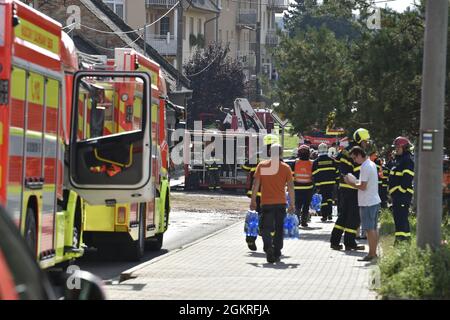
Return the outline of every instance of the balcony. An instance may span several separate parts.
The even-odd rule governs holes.
[[[277,34],[276,30],[268,30],[266,34],[265,42],[266,46],[277,46],[279,43],[279,37]]]
[[[237,25],[242,27],[245,26],[251,26],[256,27],[257,19],[257,9],[243,9],[239,8],[238,10],[237,19]]]
[[[268,6],[267,4],[268,9],[276,13],[281,13],[289,8],[289,0],[268,0]]]
[[[168,36],[164,35],[148,34],[147,37],[147,43],[151,46],[156,50],[158,51],[158,53],[164,56],[175,56],[177,51],[177,42],[173,35],[170,35],[169,39]]]
[[[177,0],[146,0],[146,7],[155,6],[165,6],[170,7],[176,4],[177,2]]]
[[[249,69],[255,68],[256,66],[256,59],[255,52],[253,51],[237,51],[237,60],[242,64],[244,68]]]

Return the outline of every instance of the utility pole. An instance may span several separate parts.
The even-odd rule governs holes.
[[[183,8],[182,3],[183,1],[181,0],[177,8],[177,20],[178,18],[177,25],[177,52],[176,56],[177,64],[177,69],[181,75],[182,72],[182,68],[183,50]],[[182,88],[180,79],[177,79],[177,89],[179,92]]]
[[[448,19],[448,0],[434,0],[426,2],[426,18],[423,73],[421,111],[420,140],[420,149],[419,158],[420,168],[418,182],[418,205],[417,242],[419,247],[424,248],[428,245],[432,248],[439,248],[441,239],[442,199],[442,181],[444,122],[445,84],[446,78],[446,62]]]
[[[256,54],[255,52],[256,58],[256,101],[260,103],[260,86],[259,77],[261,70],[261,0],[258,0],[259,7],[258,10],[257,15],[258,13],[256,28]]]

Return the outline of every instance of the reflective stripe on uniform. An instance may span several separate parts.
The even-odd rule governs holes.
[[[402,171],[402,175],[406,173],[407,174],[411,174],[409,175],[414,176],[414,172],[408,169],[406,169]]]
[[[405,175],[403,174],[408,174],[414,177],[414,172],[408,169],[403,170],[402,172],[390,171],[390,175],[401,176]]]
[[[335,224],[334,228],[340,230],[345,231],[345,228],[339,225]]]
[[[411,233],[407,232],[395,232],[395,236],[411,237]]]
[[[251,190],[247,192],[247,195],[250,196],[252,195],[252,191]],[[257,197],[261,197],[261,192],[258,192],[257,195]]]
[[[337,182],[334,180],[332,181],[327,181],[323,182],[315,183],[316,186],[329,185],[334,184]]]
[[[341,158],[340,161],[352,167],[354,167],[354,165],[349,161],[343,158]]]
[[[335,170],[335,167],[323,167],[325,168],[320,168],[316,170],[312,173],[314,175],[320,172],[325,171]]]
[[[396,186],[392,188],[389,191],[390,195],[391,194],[396,191],[398,190],[399,191],[403,193],[404,193],[408,192],[412,194],[414,193],[413,189],[409,188],[405,189],[407,190],[404,189],[400,186]]]
[[[356,188],[355,188],[350,185],[344,183],[340,183],[339,186],[341,188],[345,188],[352,189],[356,190]]]
[[[345,228],[345,232],[356,234],[357,234],[357,230],[349,229],[350,228]]]
[[[306,190],[311,189],[313,188],[312,184],[311,186],[294,186],[294,189],[297,190]]]

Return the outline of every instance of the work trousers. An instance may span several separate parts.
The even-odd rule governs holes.
[[[388,194],[388,192],[387,187],[383,186],[379,186],[379,194],[381,201],[381,208],[387,208]]]
[[[296,213],[301,223],[307,223],[309,216],[309,208],[311,203],[312,195],[312,188],[310,189],[303,189],[295,190],[295,203]]]
[[[218,189],[220,185],[220,175],[219,168],[216,168],[212,169],[208,169],[207,174],[207,178],[208,188],[211,190]]]
[[[331,244],[336,246],[340,244],[341,238],[344,232],[344,246],[352,248],[357,246],[356,240],[357,230],[360,224],[360,219],[358,203],[357,190],[346,188],[341,188],[339,191],[339,203],[340,207],[338,217],[332,232],[330,240]]]
[[[410,232],[410,227],[408,218],[411,199],[407,197],[399,195],[392,195],[392,206],[395,225],[395,241],[397,242],[399,241],[410,240],[411,235]]]
[[[319,193],[322,197],[321,211],[322,219],[326,219],[333,216],[332,215],[333,197],[333,185],[324,185],[326,186],[321,186],[319,190]]]
[[[269,248],[273,248],[274,256],[281,256],[281,251],[283,247],[283,236],[284,220],[286,216],[286,204],[276,204],[274,205],[262,205],[262,237],[264,245],[264,250],[266,253]]]

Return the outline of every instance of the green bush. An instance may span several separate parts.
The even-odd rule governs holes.
[[[381,275],[381,285],[378,291],[384,298],[391,299],[450,299],[450,246],[446,245],[434,251],[429,249],[423,250],[417,248],[414,241],[410,244],[403,244],[390,251],[382,257],[379,264]]]
[[[402,243],[394,247],[384,248],[379,264],[381,285],[377,290],[380,295],[385,299],[450,299],[450,247],[449,243],[450,235],[450,228],[447,224],[442,226],[442,246],[438,249],[433,251],[429,249],[423,250],[417,247],[415,239],[416,227],[416,218],[411,216],[410,221],[411,225],[412,239],[411,243]],[[381,243],[394,234],[395,230],[392,214],[389,210],[383,210],[380,219],[381,224],[380,229]]]

